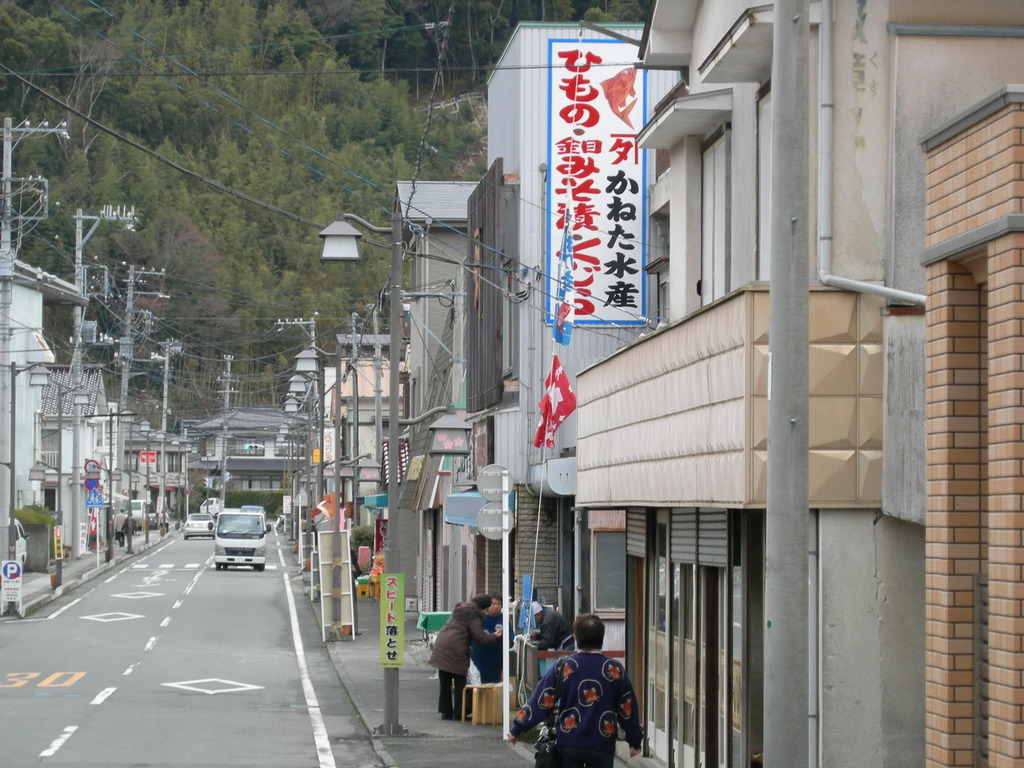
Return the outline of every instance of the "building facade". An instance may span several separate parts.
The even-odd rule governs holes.
[[[974,7],[935,2],[808,3],[810,82],[806,112],[783,117],[807,121],[806,161],[811,172],[808,374],[808,704],[810,765],[913,766],[930,765],[1011,765],[1020,743],[1018,642],[1001,633],[996,684],[991,643],[979,647],[980,571],[999,575],[1001,631],[1013,628],[1016,567],[986,553],[978,523],[985,478],[978,462],[985,384],[980,307],[994,295],[964,281],[977,281],[945,242],[969,227],[1015,212],[1011,170],[1002,187],[963,202],[925,161],[921,140],[1016,77],[1023,54],[1019,5],[996,2]],[[634,609],[626,612],[627,667],[642,687],[649,755],[668,766],[747,766],[760,760],[779,705],[766,699],[766,594],[777,587],[766,578],[769,382],[773,140],[772,85],[774,8],[746,2],[653,2],[639,56],[645,65],[682,72],[684,80],[639,131],[639,146],[659,153],[649,193],[653,217],[646,264],[664,326],[581,370],[577,384],[576,506],[588,514],[620,512],[626,517],[626,581]],[[969,142],[944,134],[931,145],[931,163],[997,134],[987,122]],[[1013,256],[1013,236],[1000,232],[989,247],[989,271]],[[1008,516],[997,523],[1001,558],[1011,558],[1019,533]],[[944,243],[948,249],[925,267],[919,254]],[[977,217],[951,226],[946,205]],[[1013,354],[994,340],[990,324],[988,353]],[[999,469],[1013,475],[1015,463],[1003,450]],[[1013,507],[1011,481],[998,502]],[[978,670],[978,647],[988,652],[988,666]]]

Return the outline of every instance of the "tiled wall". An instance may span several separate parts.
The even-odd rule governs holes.
[[[1020,766],[1024,757],[1024,426],[1024,234],[1009,227],[959,254],[928,266],[926,395],[927,401],[927,641],[926,764],[930,766]],[[1024,209],[1024,112],[1019,104],[1008,104],[932,150],[927,159],[926,242],[933,247]],[[978,595],[987,583],[989,600],[987,616]]]

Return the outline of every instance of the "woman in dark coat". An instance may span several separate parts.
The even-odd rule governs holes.
[[[485,593],[474,597],[470,602],[457,604],[449,619],[439,632],[435,640],[429,664],[438,669],[439,687],[438,709],[443,720],[452,720],[461,707],[470,661],[470,642],[481,644],[495,643],[501,636],[500,626],[493,634],[483,631],[484,610],[491,605],[492,597]]]

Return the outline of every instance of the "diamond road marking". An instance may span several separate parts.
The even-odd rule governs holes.
[[[101,622],[110,622],[144,618],[140,615],[120,612],[113,613],[101,614],[90,616],[82,616],[83,619]]]
[[[214,695],[220,693],[238,692],[262,689],[263,686],[252,685],[221,679],[212,678],[172,683],[163,683],[164,686]]]
[[[129,599],[140,599],[144,598],[164,596],[164,593],[140,592],[135,592],[131,593],[114,594],[113,596]]]

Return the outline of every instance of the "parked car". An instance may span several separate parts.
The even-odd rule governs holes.
[[[28,535],[19,519],[15,518],[15,539],[14,543],[15,559],[21,566],[24,570],[27,554],[27,541]]]
[[[186,540],[193,537],[199,537],[214,538],[214,519],[213,515],[204,513],[194,513],[188,515],[184,525],[183,536]]]

